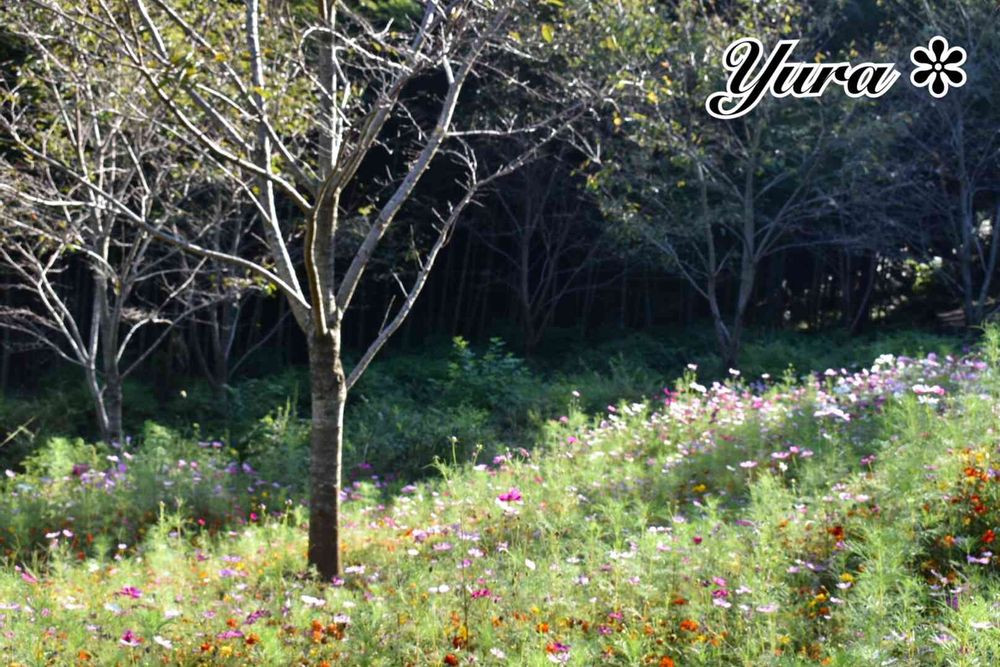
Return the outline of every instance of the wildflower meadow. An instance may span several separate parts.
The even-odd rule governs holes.
[[[802,377],[746,376],[732,368],[725,382],[701,382],[695,365],[654,400],[610,405],[595,417],[574,408],[549,420],[535,449],[476,449],[470,459],[438,460],[436,476],[414,484],[361,474],[344,490],[344,576],[320,582],[306,568],[305,508],[284,483],[262,479],[249,462],[236,462],[221,442],[191,442],[163,433],[148,433],[139,447],[53,442],[57,454],[3,479],[0,542],[7,565],[0,574],[0,648],[6,665],[469,665],[989,665],[1000,659],[999,487],[1000,333],[993,329],[982,347],[963,355],[881,356],[860,370],[827,369]]]

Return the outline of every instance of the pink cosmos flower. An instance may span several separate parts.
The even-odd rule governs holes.
[[[139,646],[142,640],[130,629],[126,629],[119,641],[120,644],[133,648]]]
[[[522,502],[523,497],[519,489],[515,487],[511,487],[507,492],[501,494],[496,498],[501,502],[505,503],[518,502]]]
[[[115,595],[137,599],[142,597],[142,591],[134,586],[126,586],[119,590]]]

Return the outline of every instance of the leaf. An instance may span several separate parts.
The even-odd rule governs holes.
[[[544,23],[541,27],[541,34],[542,38],[545,42],[550,43],[554,40],[555,32],[554,27],[548,23]]]

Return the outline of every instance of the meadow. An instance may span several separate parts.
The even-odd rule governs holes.
[[[56,438],[2,481],[0,544],[8,565],[0,573],[0,649],[7,664],[518,665],[988,665],[1000,658],[1000,616],[995,531],[1000,530],[1000,474],[997,470],[1000,333],[993,329],[981,347],[965,355],[880,356],[861,370],[830,368],[799,378],[729,372],[725,382],[702,380],[694,363],[655,400],[611,404],[595,416],[579,408],[585,398],[570,390],[567,410],[544,423],[537,447],[483,451],[437,461],[437,474],[415,483],[386,479],[360,465],[346,494],[345,574],[327,585],[307,575],[304,509],[293,485],[267,479],[220,441],[199,441],[150,425],[138,446],[109,447]]]

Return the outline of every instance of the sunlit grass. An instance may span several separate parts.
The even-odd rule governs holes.
[[[325,585],[306,575],[304,511],[248,471],[233,471],[212,447],[192,449],[181,479],[176,460],[147,464],[153,451],[136,451],[119,487],[81,494],[79,475],[42,483],[38,471],[6,480],[6,494],[19,487],[33,509],[21,523],[11,518],[28,510],[9,496],[3,504],[9,565],[0,575],[0,638],[6,659],[18,664],[309,664],[390,665],[487,664],[535,665],[990,664],[1000,656],[997,564],[993,530],[1000,531],[1000,473],[996,473],[998,401],[990,364],[980,359],[931,358],[916,360],[885,358],[859,374],[833,371],[802,381],[734,376],[725,384],[701,386],[693,369],[656,404],[621,404],[592,419],[576,410],[550,421],[540,447],[475,461],[442,463],[440,478],[390,494],[378,480],[358,481],[346,502],[345,578]],[[133,542],[82,547],[78,537],[91,526],[106,533],[130,516],[97,511],[124,508],[122,497],[142,507],[158,506]],[[225,488],[190,480],[190,461],[233,477]],[[185,506],[171,502],[170,480],[184,481]],[[48,536],[31,543],[26,536],[31,520]],[[212,509],[219,524],[197,521]]]

